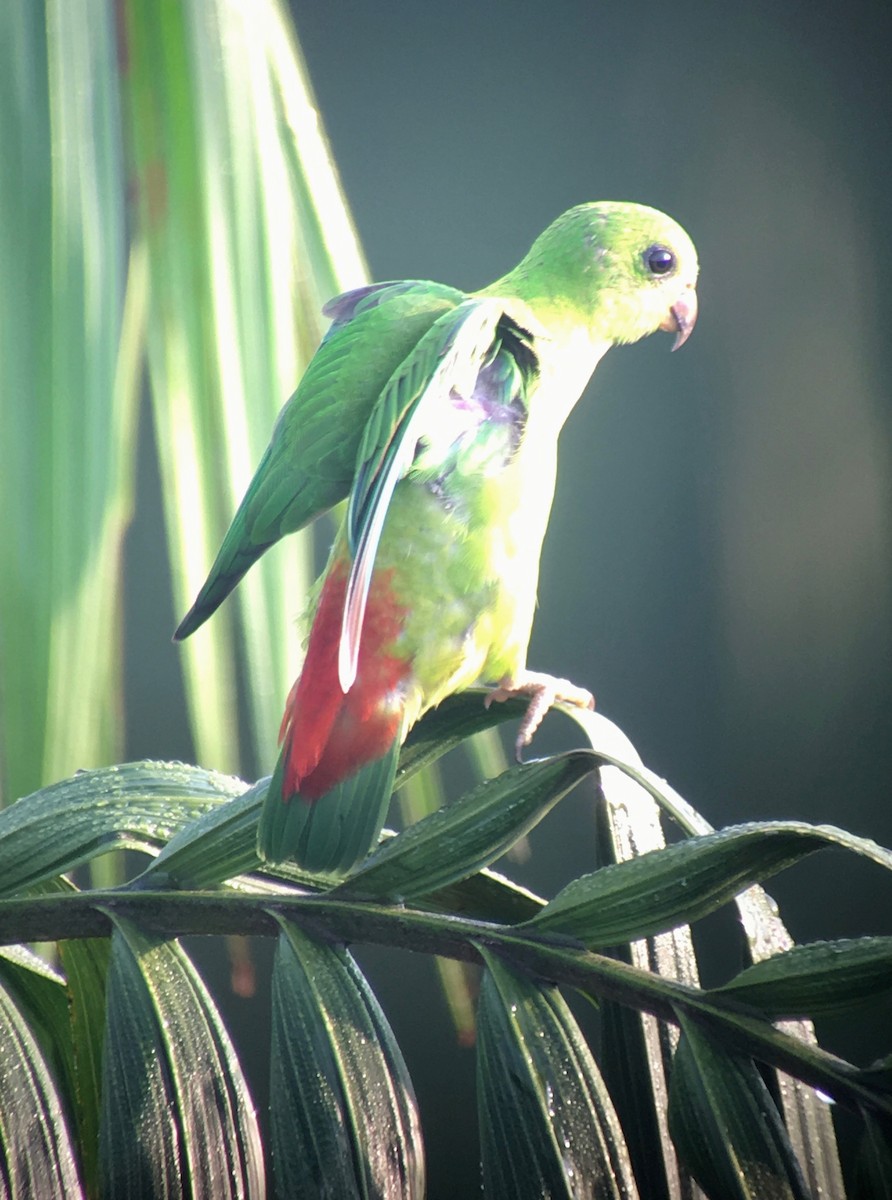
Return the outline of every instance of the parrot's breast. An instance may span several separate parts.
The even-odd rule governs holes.
[[[515,409],[501,411],[485,423],[485,433],[459,439],[447,460],[434,466],[427,447],[418,458],[426,467],[401,482],[395,490],[379,550],[376,568],[388,571],[394,595],[406,614],[401,633],[392,646],[395,656],[411,662],[420,711],[412,719],[447,695],[478,680],[498,678],[524,663],[535,601],[539,552],[553,492],[554,453],[537,454],[535,463],[522,451],[525,414]]]
[[[606,347],[572,335],[566,344],[554,338],[547,347],[557,353],[525,361],[515,345],[497,344],[466,395],[452,393],[418,442],[412,467],[394,490],[377,555],[376,570],[386,571],[394,599],[404,614],[403,625],[387,652],[406,663],[407,726],[452,692],[479,682],[495,681],[524,668],[536,601],[540,553],[554,494],[557,442],[560,428]]]

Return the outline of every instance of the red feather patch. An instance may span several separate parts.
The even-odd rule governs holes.
[[[406,610],[392,595],[390,571],[377,571],[372,580],[362,630],[356,680],[346,696],[341,690],[338,672],[338,658],[348,567],[343,561],[334,565],[325,581],[313,625],[303,669],[288,697],[280,733],[286,756],[282,798],[288,799],[296,793],[312,801],[368,763],[384,755],[400,732],[403,709],[402,683],[407,675],[408,662],[383,651],[400,633]]]

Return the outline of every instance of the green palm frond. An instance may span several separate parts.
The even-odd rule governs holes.
[[[340,1194],[423,1195],[422,1135],[407,1062],[346,942],[401,947],[485,968],[478,1009],[478,1094],[484,1182],[493,1196],[576,1195],[580,1179],[599,1182],[585,1194],[623,1197],[685,1194],[691,1172],[709,1197],[846,1196],[827,1097],[865,1118],[864,1170],[875,1171],[892,1116],[886,1046],[876,1046],[878,1066],[864,1071],[820,1048],[807,1021],[828,1013],[852,1016],[892,995],[892,938],[880,936],[794,947],[757,885],[822,846],[844,849],[891,871],[892,851],[834,827],[775,821],[697,833],[702,818],[645,767],[609,721],[586,714],[589,747],[509,769],[393,837],[337,885],[256,858],[256,820],[265,788],[175,765],[142,763],[82,774],[23,800],[0,817],[0,861],[20,868],[0,904],[0,940],[112,937],[111,956],[64,960],[64,976],[16,950],[0,958],[0,989],[8,1046],[0,1064],[0,1142],[8,1158],[21,1129],[3,1107],[27,1093],[37,1114],[20,1168],[37,1174],[77,1170],[107,1183],[105,1194],[155,1195],[180,1173],[193,1196],[220,1175],[232,1195],[263,1195],[261,1134],[238,1055],[211,996],[174,937],[186,934],[251,934],[280,938],[273,976],[270,1149],[281,1194],[321,1194],[335,1176]],[[493,861],[558,803],[571,782],[598,771],[605,807],[640,847],[625,861],[619,836],[614,862],[572,881],[546,902],[491,871]],[[735,898],[746,914],[751,965],[716,989],[701,989],[688,926]],[[512,714],[508,705],[489,713],[478,692],[451,699],[419,725],[403,755],[401,779],[434,754]],[[104,852],[110,843],[140,846],[153,860],[132,884],[78,893],[57,874]],[[596,999],[612,1041],[597,1052],[561,995],[572,989]],[[74,1034],[86,1051],[105,1031],[101,1088],[78,1081],[96,1054],[74,1052],[68,1008],[90,1018]],[[682,841],[654,846],[652,805],[677,825]],[[675,937],[691,950],[688,962],[665,952]],[[617,1086],[611,1063],[621,1056],[630,1087]],[[774,1092],[755,1064],[783,1073]],[[651,1113],[651,1139],[636,1138],[646,1109]],[[659,1034],[642,1062],[649,1025]],[[632,1019],[606,1021],[614,1009]]]
[[[185,613],[200,586],[267,441],[279,408],[293,389],[323,332],[322,302],[337,292],[366,281],[364,263],[319,123],[307,76],[280,5],[270,0],[249,7],[205,0],[156,8],[133,1],[121,5],[127,67],[123,79],[137,212],[137,236],[147,247],[150,283],[148,357],[176,610]],[[182,649],[189,707],[199,759],[225,770],[238,768],[239,722],[236,699],[236,642],[244,648],[253,753],[263,763],[272,756],[284,698],[301,662],[300,636],[296,623],[313,576],[312,536],[299,535],[267,555],[240,585],[237,605],[228,605]]]
[[[131,505],[136,394],[129,356],[133,328],[123,324],[126,263],[125,192],[114,21],[111,6],[79,0],[9,5],[0,12],[0,132],[6,166],[0,174],[0,507],[4,514],[0,545],[0,792],[9,801],[44,782],[120,756],[120,548]]]

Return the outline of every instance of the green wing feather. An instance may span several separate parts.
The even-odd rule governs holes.
[[[412,465],[418,440],[453,410],[452,394],[470,397],[481,368],[491,358],[499,324],[504,315],[503,306],[495,300],[469,299],[439,318],[392,375],[365,427],[356,462],[354,483],[350,493],[346,521],[348,544],[354,558],[347,586],[339,659],[339,677],[342,690],[346,693],[355,679],[363,618],[379,540],[394,487]]]
[[[441,314],[458,306],[466,296],[456,289],[428,281],[401,281],[367,286],[333,299],[324,310],[334,321],[297,388],[279,415],[268,447],[228,531],[204,586],[174,635],[180,641],[202,625],[266,549],[287,534],[296,531],[345,498],[351,486],[359,447],[370,413],[393,372]]]

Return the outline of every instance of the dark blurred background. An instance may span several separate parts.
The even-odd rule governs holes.
[[[515,3],[305,2],[291,7],[344,186],[375,278],[426,277],[473,289],[504,273],[559,211],[584,200],[629,199],[664,208],[687,228],[701,252],[700,320],[694,337],[677,356],[660,337],[609,355],[564,431],[558,492],[544,554],[530,665],[593,687],[600,710],[623,726],[645,759],[718,827],[751,819],[792,818],[834,823],[892,844],[889,777],[892,766],[892,361],[886,304],[892,261],[889,197],[892,126],[887,62],[892,39],[890,6],[812,3]],[[436,1197],[477,1191],[472,1052],[454,1050],[429,963],[368,953],[364,958],[404,1047],[423,1104]],[[146,450],[128,553],[128,755],[190,758],[165,571],[157,481]],[[877,867],[826,852],[770,883],[796,940],[892,931],[892,888]],[[591,796],[573,797],[535,834],[533,862],[513,872],[547,893],[590,864]],[[536,743],[542,754],[566,744],[567,728],[552,720]],[[830,1028],[831,1045],[858,1058],[858,1031]]]

